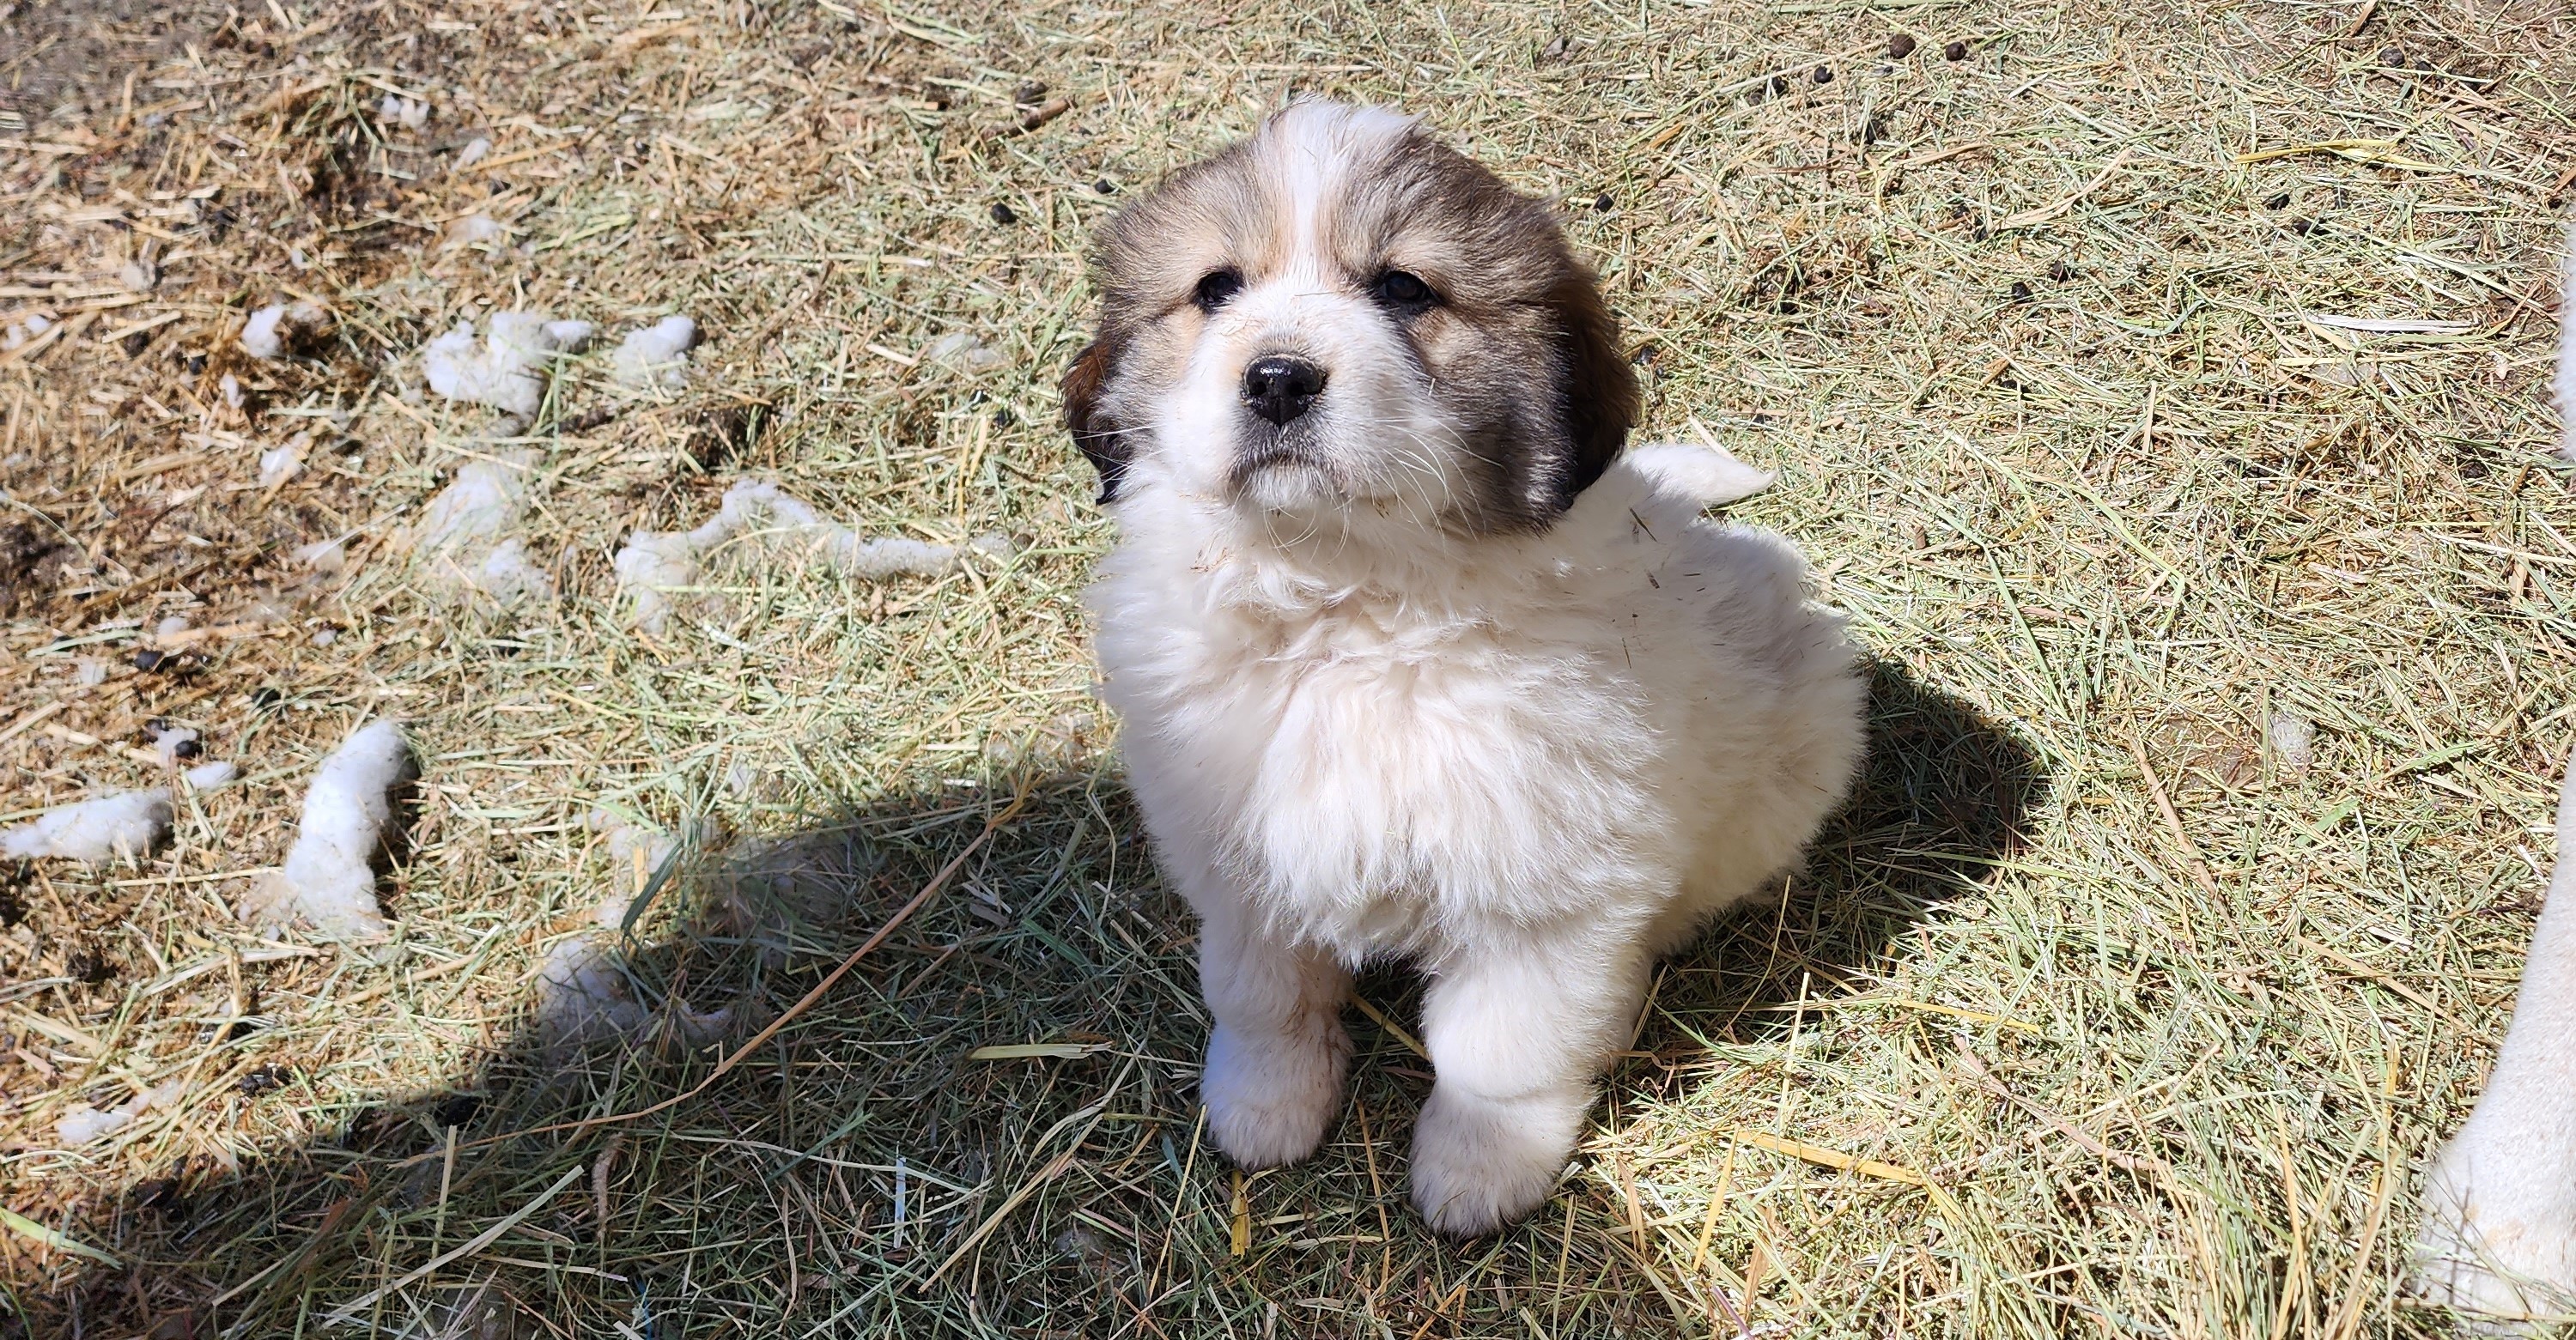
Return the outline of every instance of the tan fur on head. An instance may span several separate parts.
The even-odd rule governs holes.
[[[1300,512],[1322,502],[1367,502],[1410,521],[1474,534],[1544,528],[1615,458],[1639,411],[1636,382],[1590,272],[1570,254],[1551,211],[1393,112],[1304,101],[1270,118],[1253,137],[1177,173],[1112,219],[1096,251],[1103,306],[1098,333],[1063,380],[1068,427],[1102,474],[1104,500],[1115,500],[1130,469],[1149,468],[1259,511]],[[1247,409],[1243,373],[1264,354],[1305,360],[1321,371],[1323,391],[1294,423],[1271,424]],[[1390,276],[1410,276],[1426,293],[1419,302],[1385,288]]]

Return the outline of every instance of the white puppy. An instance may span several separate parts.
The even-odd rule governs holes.
[[[2514,1016],[2486,1088],[2465,1125],[2432,1165],[2425,1193],[2425,1219],[2417,1241],[2415,1269],[2418,1292],[2454,1307],[2506,1317],[2576,1316],[2576,765],[2571,765],[2557,814],[2557,864],[2528,954]]]
[[[1779,536],[1701,521],[1702,507],[1760,486],[1763,477],[1717,452],[1666,446],[1620,456],[1639,398],[1612,319],[1544,207],[1389,111],[1304,101],[1274,116],[1249,140],[1177,173],[1106,226],[1097,261],[1105,298],[1099,333],[1064,379],[1068,421],[1124,531],[1093,592],[1108,699],[1124,718],[1123,754],[1162,867],[1202,917],[1201,983],[1216,1022],[1201,1083],[1213,1139],[1241,1165],[1267,1167],[1311,1154],[1336,1118],[1349,1046],[1340,1018],[1352,969],[1375,956],[1409,955],[1430,977],[1422,1029],[1439,1077],[1417,1125],[1411,1169],[1414,1201],[1435,1229],[1465,1236],[1497,1228],[1543,1203],[1570,1157],[1599,1072],[1631,1035],[1651,965],[1721,907],[1772,889],[1847,788],[1863,748],[1863,685],[1837,617],[1808,603],[1806,565]]]

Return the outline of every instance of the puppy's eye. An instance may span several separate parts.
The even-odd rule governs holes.
[[[1243,279],[1239,271],[1229,268],[1210,272],[1198,281],[1193,294],[1193,303],[1203,311],[1210,312],[1223,305],[1243,288]]]
[[[1433,291],[1419,276],[1400,270],[1389,270],[1380,275],[1369,287],[1372,298],[1385,305],[1403,308],[1417,308],[1429,305],[1437,299]]]

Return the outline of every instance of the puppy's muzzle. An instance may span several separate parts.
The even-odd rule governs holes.
[[[1253,361],[1244,371],[1243,400],[1254,413],[1275,425],[1283,426],[1304,414],[1322,394],[1327,380],[1324,369],[1306,360],[1282,355],[1267,355]]]

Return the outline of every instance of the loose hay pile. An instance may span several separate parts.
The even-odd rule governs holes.
[[[0,19],[0,750],[13,778],[0,826],[91,795],[173,787],[155,729],[188,729],[243,776],[219,791],[174,787],[169,845],[145,857],[7,867],[0,944],[0,1322],[27,1335],[310,1335],[335,1311],[394,1334],[1633,1335],[2441,1335],[2452,1322],[2397,1295],[2423,1152],[2467,1109],[2510,1000],[2576,696],[2576,549],[2547,396],[2569,31],[2555,10],[2490,4],[1430,6],[1266,8],[668,3],[650,9],[305,0],[236,8],[42,0]],[[1465,1248],[1427,1240],[1396,1198],[1408,1120],[1426,1089],[1402,973],[1367,979],[1354,1110],[1315,1164],[1239,1181],[1198,1140],[1189,925],[1154,879],[1092,714],[1079,585],[1107,537],[1049,388],[1082,334],[1081,240],[1127,188],[1240,132],[1291,88],[1400,100],[1526,188],[1559,199],[1652,376],[1651,434],[1707,433],[1781,482],[1740,510],[1805,542],[1879,658],[1872,772],[1783,908],[1730,923],[1664,974],[1581,1159],[1538,1221]],[[291,844],[297,799],[352,728],[399,716],[421,771],[375,860],[384,942],[259,933],[236,914]],[[743,479],[769,480],[858,536],[1011,548],[882,582],[771,546],[717,548],[658,631],[633,627],[612,560],[629,537],[699,525]],[[685,312],[702,339],[680,364],[554,341],[494,412],[438,394],[423,350],[460,325],[539,310],[619,336]],[[417,542],[437,497],[471,476],[515,502],[453,552]],[[577,978],[615,1026],[552,1049],[531,1002]],[[607,851],[594,808],[687,840]]]

